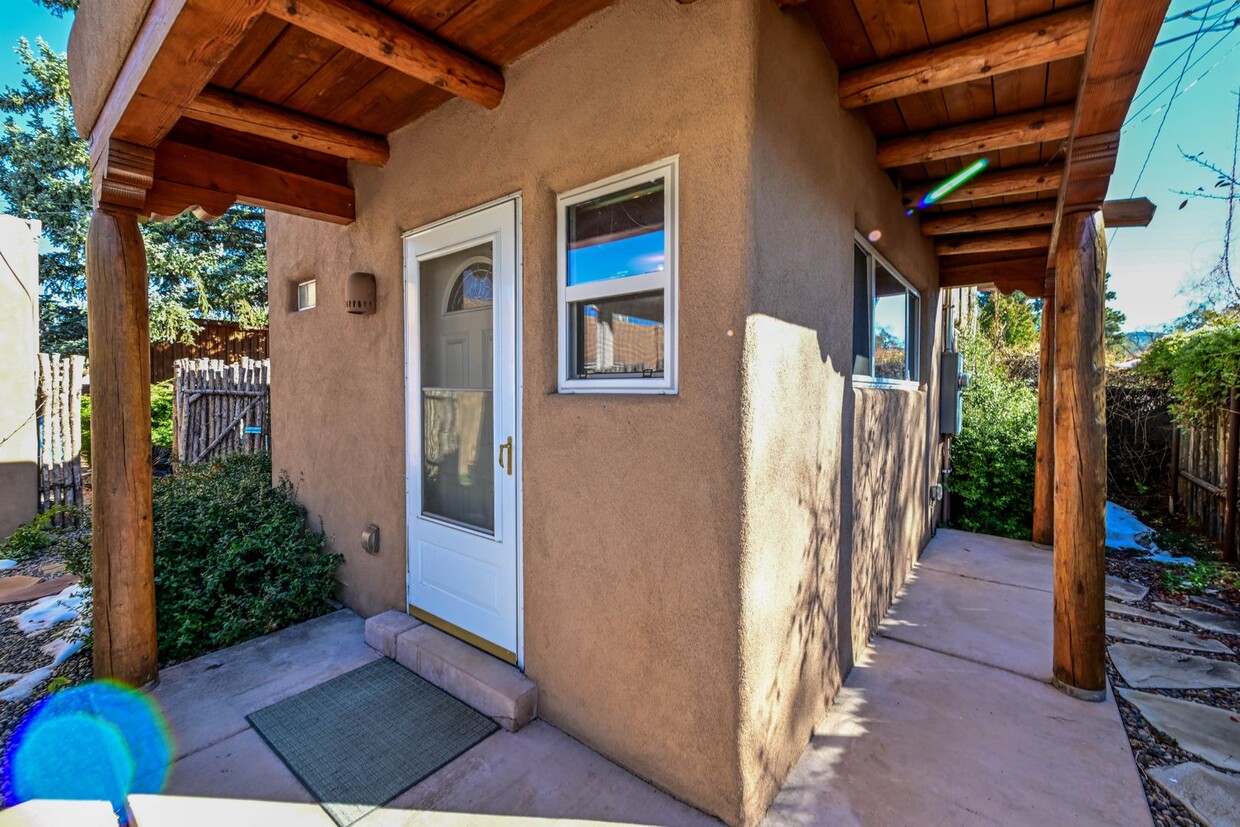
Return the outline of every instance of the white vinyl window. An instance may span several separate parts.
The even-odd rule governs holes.
[[[906,280],[861,237],[857,235],[854,248],[854,305],[853,326],[854,378],[869,384],[905,385],[919,382],[921,314],[920,294]]]
[[[557,200],[559,391],[563,393],[592,392],[677,393],[676,342],[678,262],[677,201],[678,158],[672,158],[563,194]]]
[[[296,305],[298,312],[302,311],[312,309],[316,306],[316,280],[308,280],[297,285],[297,294]]]

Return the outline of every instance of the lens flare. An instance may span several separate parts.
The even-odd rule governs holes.
[[[25,718],[6,747],[3,762],[7,805],[34,799],[108,800],[119,815],[125,814],[124,799],[134,793],[159,793],[163,788],[173,754],[173,740],[161,710],[149,696],[116,682],[100,681],[62,690],[41,701]]]
[[[988,166],[989,162],[987,158],[981,158],[944,181],[927,193],[918,204],[918,208],[923,209],[937,202],[979,174]]]

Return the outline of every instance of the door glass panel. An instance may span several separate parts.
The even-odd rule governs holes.
[[[493,349],[494,315],[491,242],[486,242],[466,250],[419,262],[422,396],[422,513],[489,533],[494,533],[496,460],[494,448]]]

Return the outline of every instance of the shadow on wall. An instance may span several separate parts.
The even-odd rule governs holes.
[[[808,525],[808,536],[800,554],[800,577],[772,682],[763,695],[761,733],[757,755],[764,778],[778,784],[787,772],[786,755],[771,755],[768,745],[785,743],[786,733],[811,732],[822,716],[824,698],[832,698],[842,682],[838,614],[838,599],[841,568],[839,550],[842,525],[834,494],[841,487],[840,463],[824,465],[823,457],[833,454],[820,420],[816,435],[816,450],[808,454],[797,505]]]
[[[923,422],[923,397],[919,392],[880,390],[860,390],[856,392],[852,561],[853,647],[862,650],[900,588],[916,557],[921,509],[905,505],[918,502],[924,441],[920,428],[910,435],[909,422]]]
[[[0,544],[6,541],[17,528],[33,519],[37,513],[38,491],[38,467],[35,462],[0,462]],[[0,435],[0,442],[4,440],[4,435]]]

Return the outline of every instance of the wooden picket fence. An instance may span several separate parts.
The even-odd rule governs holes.
[[[176,361],[174,368],[173,454],[182,463],[199,463],[238,453],[253,453],[269,450],[269,404],[270,360],[255,360],[243,357],[239,363],[227,364],[217,359],[185,359]]]
[[[83,376],[86,359],[81,355],[40,354],[39,358],[39,374],[36,407],[38,414],[38,508],[41,513],[58,506],[67,507],[58,509],[52,519],[52,524],[61,527],[77,527],[80,521],[80,507],[84,506],[83,484],[81,410]]]
[[[1240,554],[1240,544],[1234,515],[1240,504],[1235,498],[1237,487],[1236,453],[1240,446],[1236,437],[1240,424],[1240,412],[1228,408],[1217,413],[1212,422],[1190,428],[1177,429],[1172,439],[1170,511],[1182,514],[1198,525],[1208,537],[1220,543],[1225,559],[1235,561]],[[1231,524],[1228,519],[1228,503],[1230,499],[1232,511]]]

